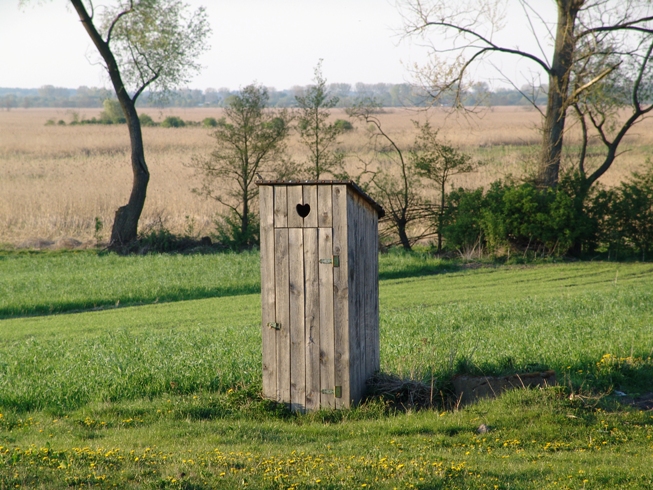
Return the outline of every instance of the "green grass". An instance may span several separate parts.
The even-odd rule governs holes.
[[[580,263],[527,266],[468,268],[419,255],[398,253],[382,257],[380,286],[382,370],[406,376],[437,378],[436,388],[444,388],[454,372],[507,373],[554,368],[563,386],[541,390],[521,390],[456,411],[397,412],[379,398],[352,410],[296,415],[260,398],[260,295],[244,294],[169,302],[99,311],[3,319],[0,327],[0,488],[63,488],[86,485],[111,488],[329,488],[497,488],[646,488],[652,486],[650,459],[653,455],[653,414],[619,406],[613,388],[635,395],[653,391],[653,267],[649,264]],[[255,265],[239,263],[241,256],[161,257],[158,289],[193,291],[194,277],[208,289],[237,291],[236,271],[258,289],[258,260],[254,254],[246,258]],[[50,260],[57,274],[65,274],[65,260],[112,260],[114,277],[155,266],[157,257],[104,257],[45,254],[39,257],[42,271]],[[221,265],[232,273],[210,283],[211,268]],[[41,299],[9,300],[18,308],[50,302]],[[178,278],[185,264],[198,275]],[[491,428],[487,434],[475,433],[482,422]],[[85,295],[100,297],[88,281]],[[5,284],[18,284],[18,280],[4,277]],[[12,256],[5,263],[28,258]],[[75,292],[84,303],[84,290]]]
[[[257,252],[234,254],[230,253],[207,255],[171,255],[167,254],[123,257],[109,253],[99,254],[93,251],[35,253],[23,252],[0,252],[0,318],[47,314],[206,298],[260,293],[259,257]],[[432,274],[454,270],[457,266],[422,254],[399,253],[383,255],[380,274],[381,279]]]
[[[248,294],[260,291],[260,278],[258,253],[199,255],[154,255],[121,257],[115,254],[99,254],[93,251],[78,252],[40,253],[0,253],[0,318],[16,316],[47,314],[107,307]]]

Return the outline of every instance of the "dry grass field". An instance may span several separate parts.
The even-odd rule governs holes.
[[[47,119],[72,121],[72,111],[65,109],[16,109],[0,112],[0,245],[35,247],[71,237],[89,246],[107,238],[115,210],[127,200],[131,184],[128,136],[126,126],[45,126]],[[508,175],[519,177],[532,171],[539,140],[537,112],[519,107],[496,107],[474,116],[452,115],[440,108],[427,112],[408,109],[388,109],[379,116],[386,131],[406,148],[413,142],[415,131],[412,121],[429,119],[442,138],[489,162],[480,172],[459,178],[454,184],[469,187],[481,186]],[[187,167],[193,156],[207,156],[214,145],[208,130],[201,127],[170,128],[148,127],[143,129],[151,181],[140,229],[161,225],[176,233],[209,234],[213,228],[213,220],[219,209],[215,202],[208,201],[192,193],[197,184],[193,170]],[[614,185],[643,164],[653,148],[653,122],[648,120],[636,127],[623,145],[624,153],[601,181],[606,185]],[[348,164],[353,171],[357,161],[356,154],[365,156],[366,132],[362,123],[354,121],[355,130],[342,136],[342,148],[348,153]],[[199,121],[206,117],[220,117],[220,109],[174,109],[141,109],[159,122],[168,115]],[[296,161],[304,158],[294,136],[289,146]],[[96,117],[101,109],[76,110],[84,118]],[[567,138],[571,152],[576,136],[572,127]],[[97,237],[95,229],[96,217],[103,222],[104,228]],[[346,119],[344,111],[336,109],[331,117]]]

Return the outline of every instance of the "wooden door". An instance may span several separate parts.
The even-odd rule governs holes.
[[[341,394],[335,385],[335,343],[333,289],[334,265],[333,244],[333,228],[278,228],[274,230],[274,295],[275,299],[274,322],[264,322],[264,341],[263,352],[264,374],[264,394],[283,402],[290,403],[293,410],[313,410],[322,407],[336,407],[336,397]]]
[[[346,205],[347,191],[345,185],[281,185],[260,187],[261,213],[261,271],[263,338],[263,394],[268,398],[290,404],[294,410],[311,410],[323,407],[339,408],[349,406],[348,307],[348,289],[346,231]],[[334,256],[340,257],[340,264],[334,264]]]

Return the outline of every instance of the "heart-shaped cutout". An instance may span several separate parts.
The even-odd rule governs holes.
[[[310,205],[308,204],[297,204],[296,209],[300,217],[305,218],[310,212]]]

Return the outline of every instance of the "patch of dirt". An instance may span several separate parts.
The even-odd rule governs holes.
[[[458,401],[458,405],[466,405],[483,398],[493,398],[508,390],[520,388],[544,387],[557,385],[557,378],[553,370],[542,372],[528,373],[497,377],[493,376],[471,376],[463,375],[454,377],[452,381],[454,388],[456,397]]]

